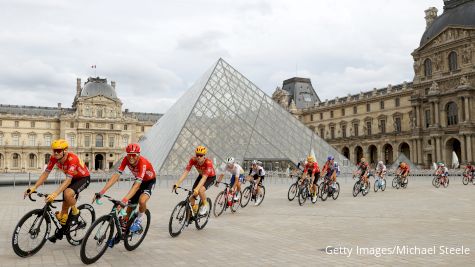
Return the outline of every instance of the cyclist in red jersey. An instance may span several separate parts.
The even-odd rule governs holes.
[[[55,165],[66,175],[66,178],[57,189],[46,198],[45,202],[51,202],[61,193],[63,193],[63,199],[61,212],[57,212],[56,216],[61,224],[65,225],[68,218],[69,209],[71,206],[72,221],[78,219],[79,211],[75,205],[77,201],[75,196],[88,187],[90,180],[90,175],[88,169],[75,153],[68,152],[68,144],[66,140],[62,139],[54,140],[51,146],[53,153],[45,170],[40,176],[37,182],[24,193],[24,197],[36,191],[39,186],[43,184],[48,177]]]
[[[127,215],[123,219],[122,224],[123,228],[127,223],[130,214],[138,203],[139,207],[139,212],[137,217],[130,228],[130,232],[135,232],[141,229],[142,219],[147,208],[147,202],[150,198],[156,182],[156,175],[152,164],[144,157],[139,154],[141,150],[139,144],[129,144],[126,148],[126,157],[122,159],[121,165],[118,168],[116,173],[114,173],[102,190],[94,196],[93,201],[97,198],[99,198],[106,193],[106,191],[116,183],[127,166],[135,178],[135,181],[131,188],[121,201],[124,206],[128,204],[127,211]]]
[[[317,195],[315,192],[317,192],[317,182],[320,177],[320,170],[318,164],[315,160],[313,156],[311,156],[311,155],[307,157],[307,162],[304,169],[301,181],[302,183],[308,174],[311,180],[311,189],[310,191],[312,195],[313,199],[313,201],[316,201]]]
[[[401,175],[402,181],[401,179],[401,183],[406,183],[407,181],[407,177],[410,171],[410,168],[408,164],[404,162],[400,162],[398,168],[396,172]]]
[[[173,190],[176,190],[187,176],[191,170],[194,165],[199,174],[193,185],[193,194],[190,198],[190,202],[193,208],[193,212],[196,213],[200,207],[199,214],[204,216],[207,212],[207,205],[206,190],[215,182],[216,178],[215,170],[212,163],[211,159],[205,157],[207,151],[206,147],[202,146],[198,146],[195,151],[195,157],[191,158],[183,173],[176,183],[173,187]],[[199,195],[202,201],[201,207],[195,204],[196,196]]]

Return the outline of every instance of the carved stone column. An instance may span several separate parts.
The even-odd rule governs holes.
[[[458,117],[458,121],[459,123],[466,120],[464,119],[463,114],[463,101],[462,97],[459,97],[457,103],[456,101],[457,105]]]
[[[412,140],[411,143],[411,149],[412,151],[410,153],[412,158],[411,159],[412,162],[417,165],[418,161],[417,148],[417,142],[416,140]]]
[[[440,113],[439,108],[439,102],[437,101],[434,102],[435,108],[435,123],[437,127],[440,126],[440,122],[439,117]]]
[[[469,134],[467,135],[466,136],[466,142],[467,156],[467,160],[468,162],[472,162],[472,150],[471,135]]]
[[[470,105],[469,97],[465,97],[465,120],[466,122],[470,121],[470,112],[469,103]]]
[[[422,127],[421,112],[421,107],[419,106],[417,106],[417,123],[418,127]]]

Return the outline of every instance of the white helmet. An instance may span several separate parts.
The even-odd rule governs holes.
[[[379,161],[378,164],[378,166],[383,166],[383,161]]]
[[[228,159],[227,157],[226,163],[229,164],[234,164],[235,163],[235,159],[233,157],[229,157]]]
[[[257,165],[258,163],[258,161],[257,160],[253,160],[252,163],[253,165]]]

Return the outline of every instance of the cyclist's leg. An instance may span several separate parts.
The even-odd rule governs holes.
[[[199,195],[201,199],[203,205],[206,205],[207,203],[206,190],[212,185],[213,185],[216,179],[216,176],[211,176],[213,177],[207,177],[207,179],[203,185],[200,189],[199,191]]]
[[[233,192],[235,192],[236,188],[236,183],[235,185],[236,180],[237,180],[235,175],[232,175],[230,182],[231,190]]]
[[[192,190],[194,190],[198,185],[201,179],[202,175],[200,174],[196,179],[193,185]],[[195,206],[195,200],[196,200],[194,196],[192,194],[189,199],[191,205],[194,206]]]
[[[149,181],[143,182],[143,189],[142,187],[140,191],[142,191],[139,200],[139,213],[143,213],[142,214],[146,211],[147,207],[147,202],[150,198],[153,190],[155,186],[156,180],[157,179],[154,179]]]
[[[62,204],[61,214],[66,214],[67,216],[70,207],[73,207],[73,214],[75,215],[79,213],[78,209],[76,208],[76,204],[77,200],[76,195],[77,195],[86,188],[87,188],[90,182],[90,177],[85,177],[81,179],[72,180],[69,186],[63,192],[63,198],[64,200]]]
[[[241,190],[241,184],[244,180],[244,178],[245,178],[243,174],[242,173],[239,177],[239,179],[237,183],[237,189],[239,193]]]

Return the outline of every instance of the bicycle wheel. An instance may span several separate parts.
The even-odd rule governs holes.
[[[464,185],[468,185],[469,180],[467,176],[463,176],[462,181]]]
[[[392,183],[392,187],[395,188],[397,187],[398,183],[397,179],[398,181],[398,179],[396,176],[394,179],[393,177]]]
[[[290,187],[288,191],[288,200],[291,201],[296,197],[298,190],[297,183],[293,183]]]
[[[408,183],[408,179],[406,176],[405,181],[403,184],[401,181],[401,187],[403,188],[407,188]]]
[[[359,194],[360,190],[360,186],[361,186],[359,181],[358,181],[354,184],[353,191],[353,196],[355,197]]]
[[[198,230],[200,230],[204,228],[208,222],[212,207],[212,203],[210,198],[208,196],[207,201],[207,211],[204,215],[196,214],[195,221],[195,225]],[[202,203],[201,199],[199,205],[201,208]]]
[[[246,207],[249,202],[252,195],[251,190],[251,186],[249,186],[245,188],[242,193],[241,206],[242,208]]]
[[[315,204],[317,202],[319,195],[319,185],[316,185],[316,187],[315,192],[311,193],[310,194],[311,199],[311,203]]]
[[[369,180],[366,184],[365,190],[362,190],[362,196],[365,196],[369,193],[370,189],[370,185]]]
[[[238,200],[235,200],[233,197],[232,203],[233,203],[231,207],[231,211],[234,212],[236,212],[239,208],[241,204],[241,200],[242,196],[239,192],[236,192],[237,196],[238,196]]]
[[[305,203],[307,198],[308,198],[308,190],[307,186],[305,186],[299,190],[298,197],[298,201],[300,206],[301,206]]]
[[[129,220],[125,234],[124,243],[125,248],[129,251],[135,250],[142,242],[144,239],[147,233],[150,226],[151,219],[151,215],[149,210],[147,209],[142,217],[141,229],[139,231],[133,232],[130,231],[130,227],[135,220],[137,215],[137,213],[134,214]]]
[[[435,176],[432,181],[432,185],[435,187],[436,187],[436,183],[438,178],[439,177]]]
[[[320,192],[321,190],[320,196],[322,200],[322,201],[326,201],[326,200],[328,197],[328,192],[329,194],[328,189],[329,189],[327,184],[326,182],[322,182],[320,185]]]
[[[114,225],[111,215],[104,215],[94,222],[91,227],[87,231],[81,244],[80,255],[81,261],[86,264],[91,264],[97,261],[105,252],[108,247],[108,243],[112,238],[113,233]]]
[[[214,216],[217,217],[221,215],[224,211],[225,208],[227,204],[227,200],[226,198],[225,191],[222,191],[217,195],[213,209]]]
[[[383,181],[383,183],[381,187],[381,190],[384,191],[385,191],[386,187],[386,179],[383,179],[382,183]]]
[[[378,179],[376,182],[375,180],[374,187],[374,192],[377,192],[379,189],[380,182]]]
[[[340,191],[340,186],[338,182],[335,182],[335,188],[333,190],[332,196],[333,200],[336,200],[338,198]]]
[[[22,217],[16,226],[12,236],[12,246],[14,251],[18,256],[23,257],[27,257],[33,255],[39,251],[45,243],[51,228],[51,222],[50,217],[46,216],[43,217],[43,209],[36,209],[29,212]]]
[[[435,187],[438,188],[439,188],[441,183],[439,178],[437,176],[437,180],[435,182]]]
[[[172,212],[169,222],[169,234],[173,237],[175,237],[179,235],[182,231],[184,227],[187,220],[191,214],[188,214],[191,212],[191,208],[186,206],[187,205],[186,201],[182,201],[177,204]]]
[[[68,242],[72,245],[76,246],[80,244],[86,233],[89,226],[91,226],[95,219],[95,213],[94,209],[91,205],[87,204],[83,204],[78,206],[78,210],[81,210],[76,222],[72,226],[70,221],[69,223],[69,228],[66,232],[66,238]]]
[[[258,201],[258,202],[257,206],[261,205],[265,197],[265,189],[264,185],[261,185],[260,188],[259,192],[256,197],[256,201]]]
[[[446,188],[449,186],[449,179],[447,176],[446,181],[443,185],[445,189]]]

